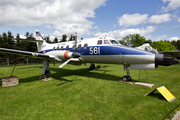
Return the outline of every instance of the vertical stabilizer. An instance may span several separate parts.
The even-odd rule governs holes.
[[[44,48],[42,46],[47,44],[45,40],[43,40],[43,38],[39,31],[37,30],[34,31],[34,36],[37,41],[36,44],[37,44],[38,52],[42,50]],[[43,41],[43,42],[42,43],[42,41]]]

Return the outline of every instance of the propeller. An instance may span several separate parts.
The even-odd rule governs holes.
[[[75,42],[74,47],[76,53],[77,41],[77,32],[75,32]]]
[[[82,55],[81,54],[77,52],[73,52],[70,59],[69,59],[59,66],[59,68],[62,68],[64,66],[73,59],[76,58],[80,59],[78,58]]]
[[[67,64],[71,59],[68,59],[68,60],[64,62],[64,63],[59,66],[59,68],[61,68]]]
[[[64,66],[74,58],[78,58],[80,61],[79,57],[82,55],[80,53],[76,52],[77,46],[77,32],[75,32],[75,36],[74,49],[76,51],[72,53],[72,58],[69,59],[59,66],[59,68],[62,68]]]

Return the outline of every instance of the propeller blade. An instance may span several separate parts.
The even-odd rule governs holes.
[[[68,60],[64,62],[64,63],[59,66],[59,68],[61,68],[67,64],[71,59],[68,59]]]
[[[76,53],[77,43],[77,32],[75,32],[75,41],[74,48],[75,46],[75,51]]]

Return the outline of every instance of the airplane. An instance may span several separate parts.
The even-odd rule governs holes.
[[[158,51],[152,47],[151,47],[149,43],[147,43],[149,42],[145,43],[142,45],[138,47],[134,47],[141,50],[143,50],[148,51],[153,53],[156,54],[168,54],[172,56],[173,56],[174,60],[174,63],[178,63],[180,61],[178,60],[180,57],[180,50],[170,51]]]
[[[75,41],[70,41],[51,44],[49,44],[44,40],[42,36],[38,30],[34,30],[34,35],[36,40],[25,40],[31,42],[36,42],[38,50],[38,53],[36,53],[25,51],[16,50],[4,48],[0,48],[0,52],[5,52],[7,53],[23,55],[35,57],[39,57],[44,59],[43,63],[44,63],[41,73],[44,78],[48,78],[50,75],[49,64],[49,60],[54,60],[64,62],[58,67],[61,68],[68,63],[78,65],[89,63],[91,63],[90,69],[94,69],[95,68],[94,63],[113,64],[123,64],[124,70],[128,74],[124,76],[123,75],[122,80],[126,82],[131,80],[130,71],[130,69],[154,69],[158,67],[158,65],[168,66],[172,64],[173,64],[174,61],[172,56],[171,55],[163,54],[156,54],[146,51],[133,48],[125,46],[122,45],[113,38],[109,37],[102,37],[86,39],[81,40],[77,40],[77,33],[75,33]]]

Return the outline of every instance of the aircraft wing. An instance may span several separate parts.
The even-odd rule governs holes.
[[[50,58],[50,56],[45,54],[31,52],[18,50],[4,48],[0,48],[0,52],[6,53],[19,55],[24,56],[38,57],[43,58]]]
[[[173,56],[174,57],[180,58],[180,51],[158,51],[159,54],[169,54]]]

